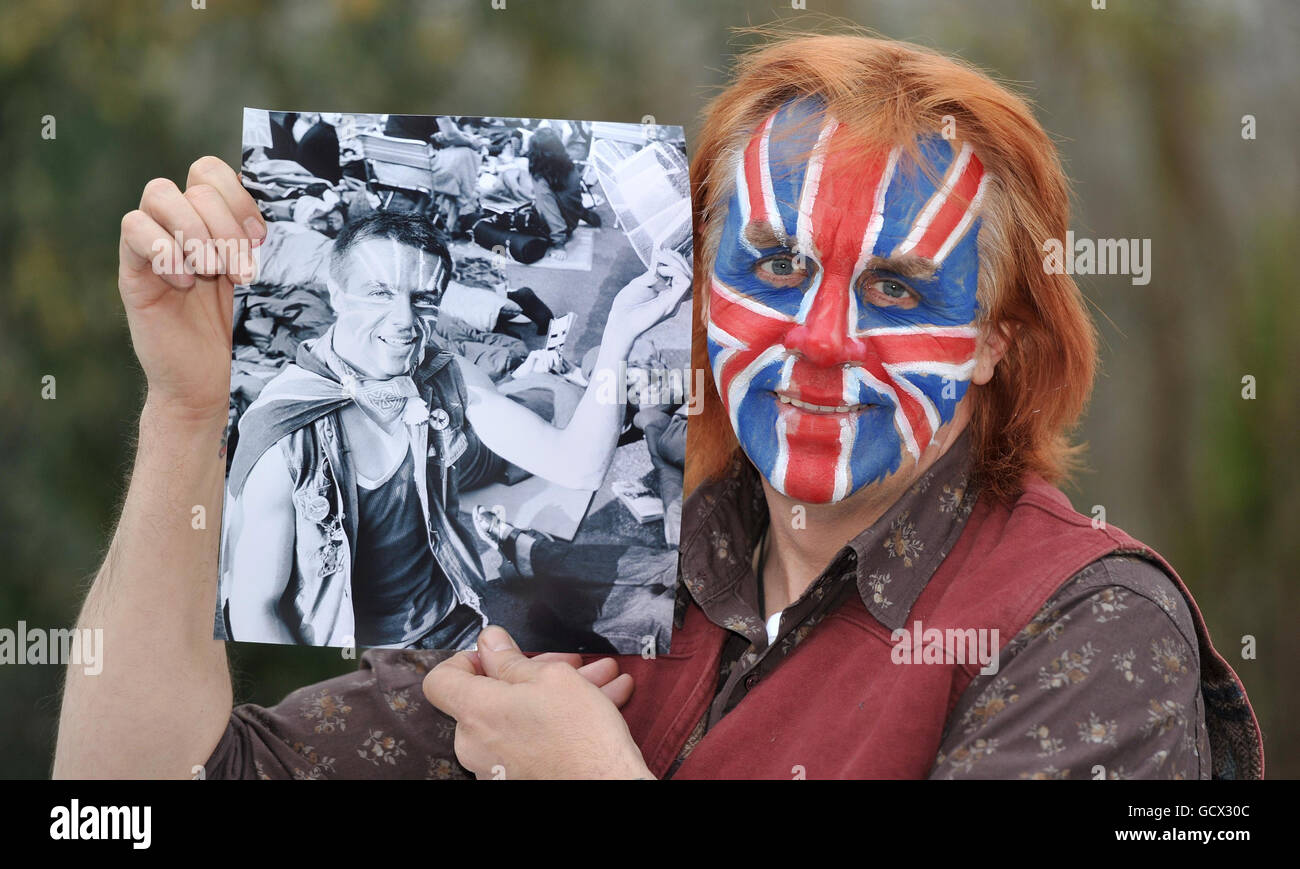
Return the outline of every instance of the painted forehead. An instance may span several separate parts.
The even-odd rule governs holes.
[[[812,97],[790,101],[771,114],[751,138],[738,165],[733,205],[740,210],[739,242],[755,254],[780,246],[816,257],[826,266],[852,264],[860,269],[870,257],[921,257],[941,266],[967,238],[974,256],[974,233],[988,178],[981,162],[968,144],[951,142],[938,135],[920,137],[917,145],[939,182],[911,164],[899,148],[883,149],[865,155],[845,147],[850,133]]]
[[[443,258],[419,248],[388,237],[370,237],[357,242],[344,254],[348,282],[358,286],[374,283],[414,291],[441,291],[448,277],[448,271]]]

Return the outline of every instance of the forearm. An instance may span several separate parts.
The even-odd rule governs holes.
[[[554,449],[556,466],[566,468],[568,474],[582,483],[574,488],[596,489],[601,485],[614,455],[626,413],[627,391],[618,387],[624,381],[626,361],[630,345],[607,335],[600,346],[587,388],[567,425],[557,432]]]
[[[607,335],[600,347],[589,385],[565,428],[558,428],[530,410],[499,394],[486,375],[462,359],[461,363],[470,397],[467,412],[469,421],[484,447],[504,459],[550,482],[570,488],[592,490],[600,487],[613,456],[621,430],[626,407],[617,385],[632,342]]]
[[[87,675],[80,666],[68,667],[54,767],[56,777],[189,777],[193,766],[204,762],[222,735],[231,709],[232,692],[224,644],[212,639],[224,464],[218,452],[224,420],[178,420],[147,403],[140,419],[137,455],[120,521],[107,555],[87,597],[77,627],[102,630],[103,667],[97,675]],[[193,527],[197,505],[205,509],[205,529]]]

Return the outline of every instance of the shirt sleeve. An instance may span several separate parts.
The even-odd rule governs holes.
[[[940,779],[1190,779],[1211,777],[1195,628],[1186,600],[1160,568],[1136,557],[1108,556],[1088,566],[1065,583],[1022,631],[1003,648],[998,673],[974,677],[952,712],[930,777]]]
[[[454,750],[454,720],[430,705],[422,693],[422,680],[430,668],[452,653],[372,649],[363,653],[359,670],[296,690],[270,709],[248,703],[233,708],[226,732],[204,767],[204,778],[287,779],[455,779],[472,777],[456,760]]]

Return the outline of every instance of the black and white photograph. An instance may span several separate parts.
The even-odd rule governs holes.
[[[692,219],[684,132],[679,126],[523,118],[289,112],[244,109],[241,178],[268,223],[267,239],[252,251],[252,281],[235,288],[225,495],[215,636],[238,641],[342,647],[468,649],[486,624],[501,625],[527,651],[647,654],[668,651],[676,584],[687,420],[691,413],[690,350]]]

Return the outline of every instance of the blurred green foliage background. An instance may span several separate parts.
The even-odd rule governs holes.
[[[1300,567],[1300,388],[1297,156],[1300,7],[1291,2],[1140,2],[1112,0],[1100,11],[1087,0],[954,2],[808,0],[808,12],[775,2],[510,0],[499,10],[488,0],[436,2],[208,0],[201,11],[188,0],[9,0],[0,7],[0,282],[0,626],[70,626],[109,539],[129,466],[142,389],[115,286],[119,220],[154,175],[182,181],[189,163],[207,152],[237,162],[242,108],[528,116],[684,124],[692,135],[704,100],[725,83],[731,55],[754,41],[730,28],[782,19],[799,29],[826,29],[823,12],[965,57],[1009,81],[1037,103],[1040,119],[1057,140],[1076,187],[1075,232],[1092,237],[1152,239],[1152,283],[1135,287],[1126,276],[1081,279],[1101,324],[1104,367],[1081,437],[1088,442],[1090,471],[1066,491],[1082,512],[1103,504],[1107,518],[1166,554],[1196,594],[1217,644],[1244,680],[1264,728],[1269,777],[1300,776],[1295,667]],[[0,666],[0,777],[47,776],[56,729],[61,673],[53,666]],[[271,704],[294,687],[352,668],[334,651],[243,645],[232,648],[238,699]],[[57,377],[57,399],[40,398],[44,375]],[[1256,118],[1257,139],[1242,139],[1243,115]],[[1240,656],[1246,634],[1257,640],[1257,659]],[[1256,378],[1257,398],[1241,397],[1245,375]],[[46,115],[55,116],[56,139],[40,136]]]

